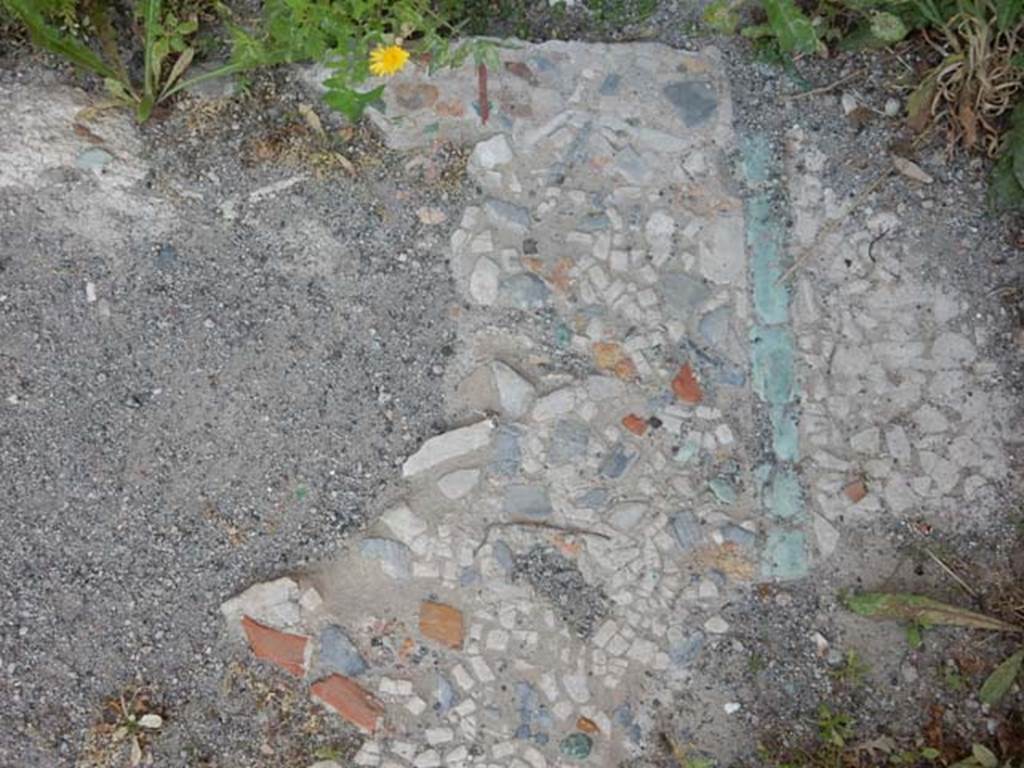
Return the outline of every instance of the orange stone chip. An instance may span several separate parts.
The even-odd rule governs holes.
[[[259,658],[272,662],[296,677],[303,677],[306,670],[306,650],[309,640],[307,636],[283,632],[261,624],[246,615],[242,617],[241,623],[254,655]]]
[[[599,733],[600,729],[594,721],[581,715],[576,722],[576,729],[587,734]]]
[[[595,361],[598,368],[614,373],[619,378],[625,380],[632,380],[637,378],[637,371],[634,363],[617,342],[594,342],[593,349]]]
[[[375,732],[384,713],[384,707],[373,695],[353,680],[339,674],[333,674],[311,685],[310,689],[313,697],[335,711],[344,719],[368,733]]]
[[[695,404],[700,403],[703,397],[702,390],[691,365],[687,362],[679,370],[672,382],[672,389],[677,398],[683,402],[690,404]]]
[[[622,423],[625,428],[637,436],[643,436],[647,430],[648,426],[647,421],[634,414],[629,414],[622,419]]]
[[[866,496],[868,492],[865,482],[860,478],[847,484],[843,490],[844,494],[855,504],[862,500]]]
[[[426,637],[454,649],[461,649],[463,642],[464,629],[462,612],[447,604],[425,601],[420,604],[420,631]]]

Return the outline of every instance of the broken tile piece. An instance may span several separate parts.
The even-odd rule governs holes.
[[[306,671],[309,637],[280,631],[262,624],[246,615],[241,618],[242,627],[248,639],[250,647],[256,657],[273,663],[296,677],[303,677]]]
[[[342,718],[368,733],[376,731],[384,712],[384,707],[375,697],[356,682],[340,674],[333,674],[311,685],[310,690],[313,698],[338,713]]]
[[[682,402],[693,405],[700,403],[703,398],[703,393],[692,367],[688,361],[679,370],[672,382],[672,389],[677,398]]]
[[[464,635],[463,616],[461,611],[447,604],[429,601],[421,602],[419,624],[421,633],[428,638],[454,649],[461,649]]]
[[[863,479],[858,479],[849,483],[844,487],[843,492],[848,499],[855,504],[861,501],[868,493],[866,485]]]
[[[625,416],[622,420],[623,426],[632,433],[638,436],[643,436],[646,432],[648,428],[648,424],[646,420],[632,413]]]

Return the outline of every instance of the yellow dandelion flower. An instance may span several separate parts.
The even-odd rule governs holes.
[[[370,71],[377,76],[390,76],[403,69],[409,58],[409,53],[397,44],[388,46],[377,46],[370,54]]]

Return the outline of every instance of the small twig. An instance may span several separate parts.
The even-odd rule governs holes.
[[[885,180],[896,171],[891,167],[883,172],[852,201],[839,216],[828,221],[815,237],[813,242],[796,258],[791,266],[776,280],[776,284],[780,284],[789,279],[810,256],[817,252],[817,245],[830,234],[855,210],[860,207],[867,198],[878,189]]]
[[[559,531],[565,533],[580,535],[590,535],[611,541],[611,536],[600,532],[576,526],[567,526],[538,520],[514,519],[509,521],[490,522],[486,527],[483,539],[474,550],[473,554],[474,558],[483,546],[487,544],[492,530],[496,528],[515,527],[528,527]]]
[[[816,95],[825,94],[858,77],[864,74],[864,70],[860,69],[830,84],[809,90],[788,95],[784,98],[788,100],[793,100]]]
[[[928,548],[924,546],[923,551],[965,591],[970,596],[976,600],[978,596],[977,593],[956,573]]]
[[[867,254],[870,260],[874,263],[875,259],[873,251],[874,246],[888,235],[889,231],[887,228],[881,232],[869,242]]]
[[[480,63],[477,68],[478,82],[478,94],[480,113],[482,124],[486,125],[489,118],[489,107],[487,69],[486,64]]]

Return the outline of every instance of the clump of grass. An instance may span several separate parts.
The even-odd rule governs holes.
[[[1024,83],[1021,53],[1024,48],[1024,21],[1021,17],[1019,5],[1014,8],[1007,0],[972,0],[958,3],[957,11],[947,18],[929,2],[921,2],[933,27],[922,30],[922,37],[940,57],[940,63],[928,72],[912,98],[912,107],[923,109],[919,120],[926,118],[946,127],[950,147],[961,146],[967,149],[983,149],[994,158],[1000,147],[1001,118],[1012,110]]]

